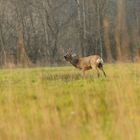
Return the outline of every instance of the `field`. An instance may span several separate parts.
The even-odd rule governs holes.
[[[107,74],[107,78],[101,77],[97,78],[96,72],[91,70],[86,73],[86,79],[82,79],[80,71],[72,67],[61,67],[14,69],[1,69],[0,72],[0,140],[140,140],[140,64],[109,64],[104,66]]]

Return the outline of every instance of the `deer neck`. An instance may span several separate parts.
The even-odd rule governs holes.
[[[78,67],[79,62],[79,58],[72,58],[70,62],[73,66]]]

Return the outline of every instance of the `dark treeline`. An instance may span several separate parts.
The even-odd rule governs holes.
[[[104,58],[106,62],[122,61],[127,62],[134,62],[139,60],[140,56],[140,0],[0,0],[0,66],[20,66],[60,64],[64,63],[63,57],[65,52],[68,48],[72,48],[74,52],[81,56],[85,56],[93,54],[100,54]]]

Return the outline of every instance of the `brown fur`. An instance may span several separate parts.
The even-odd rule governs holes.
[[[102,58],[98,55],[93,55],[85,57],[83,57],[73,56],[71,51],[69,50],[65,56],[63,57],[67,60],[65,61],[68,61],[75,67],[83,71],[83,77],[85,77],[85,71],[92,69],[96,69],[97,71],[98,78],[100,75],[99,70],[101,70],[106,78],[106,74],[103,69],[103,62]]]

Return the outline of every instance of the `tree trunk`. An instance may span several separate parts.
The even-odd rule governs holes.
[[[103,22],[104,32],[104,42],[106,50],[106,54],[107,62],[112,62],[112,55],[110,47],[110,43],[109,34],[109,25],[107,17],[106,19],[105,17]]]
[[[98,30],[99,44],[100,52],[100,56],[103,57],[103,46],[102,42],[101,29],[101,17],[100,8],[99,1],[97,1],[97,18]]]

